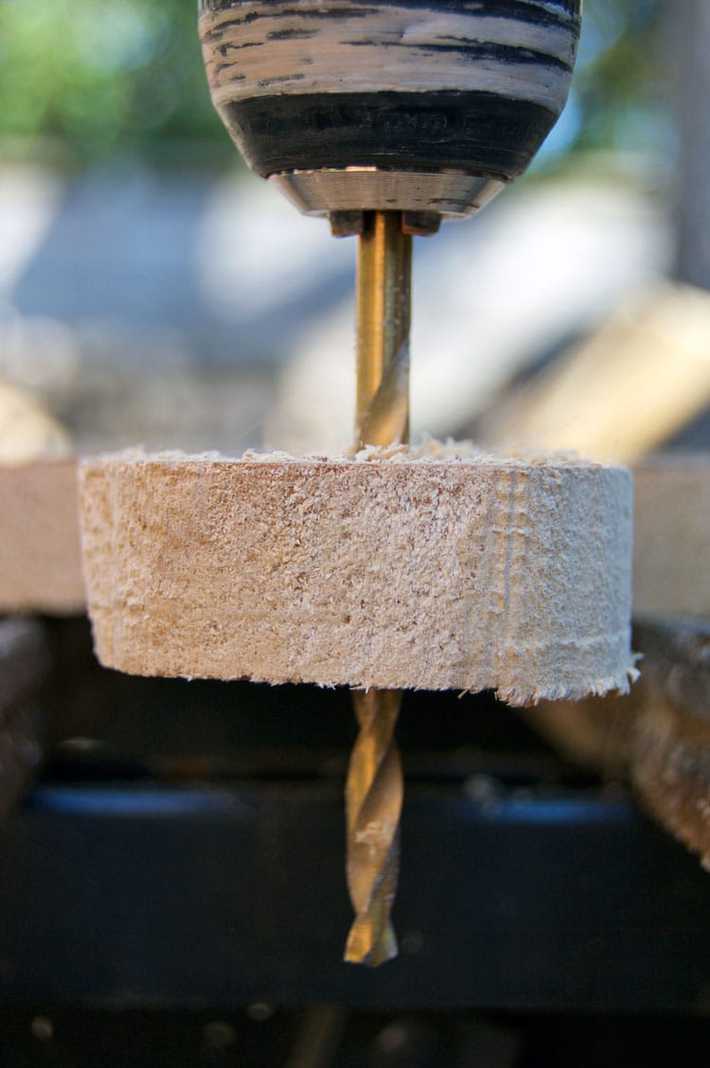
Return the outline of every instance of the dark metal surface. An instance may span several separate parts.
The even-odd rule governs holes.
[[[350,915],[341,865],[343,847],[342,800],[337,782],[178,788],[113,783],[40,786],[4,834],[0,880],[0,995],[3,1001],[174,1007],[237,1006],[256,1000],[290,1005],[322,1000],[362,1006],[469,1006],[526,1009],[627,1011],[700,1009],[707,1004],[710,976],[709,886],[705,875],[683,849],[639,817],[628,800],[593,793],[534,795],[446,786],[412,785],[403,825],[404,863],[396,918],[402,937],[402,958],[373,975],[339,963],[340,937]]]
[[[41,624],[34,620],[18,618],[0,619],[0,818],[5,817],[14,807],[28,782],[36,772],[41,762],[47,727],[46,719],[39,698],[48,680],[50,668],[50,656],[47,636]]]
[[[243,1068],[461,1068],[657,1068],[695,1063],[706,1039],[707,1021],[668,1017],[601,1018],[597,1016],[498,1016],[488,1020],[473,1013],[344,1013],[344,1028],[335,1049],[305,1050],[299,1040],[315,1016],[337,1012],[332,1006],[318,1006],[300,1013],[258,1002],[235,1013],[60,1010],[0,1010],[0,1054],[4,1068],[19,1068],[49,1064],[63,1068],[163,1068],[215,1068],[222,1065]]]
[[[82,1008],[230,1011],[253,1003],[297,1008],[315,1002],[407,1011],[425,1006],[551,1012],[707,1012],[710,1007],[710,880],[686,850],[640,815],[625,791],[604,786],[560,761],[513,712],[484,695],[407,694],[398,725],[409,798],[403,821],[403,865],[395,916],[403,955],[373,975],[340,963],[341,936],[350,914],[342,861],[344,842],[342,789],[353,728],[348,691],[132,678],[99,669],[89,656],[86,624],[67,622],[48,628],[57,668],[49,705],[55,749],[43,781],[3,829],[0,851],[0,1004],[19,1015],[28,1006]]]

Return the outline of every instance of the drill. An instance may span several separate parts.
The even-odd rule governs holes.
[[[580,33],[582,0],[200,0],[199,30],[212,100],[249,168],[278,187],[303,214],[328,218],[334,236],[358,235],[356,449],[408,441],[412,237],[434,235],[442,220],[472,216],[526,169],[562,111],[568,95]],[[402,772],[394,734],[401,696],[392,690],[353,693],[359,728],[346,784],[347,878],[355,919],[346,944],[345,960],[376,966],[397,955],[390,915],[398,876]]]

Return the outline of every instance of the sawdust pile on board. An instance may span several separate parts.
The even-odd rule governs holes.
[[[493,464],[572,467],[582,464],[585,468],[606,466],[581,458],[572,451],[547,453],[521,450],[512,450],[504,454],[487,451],[468,440],[460,441],[427,438],[413,445],[395,444],[384,446],[368,445],[356,451],[342,455],[330,455],[318,453],[296,455],[282,451],[264,451],[249,449],[239,456],[232,456],[215,451],[196,453],[186,453],[180,450],[149,452],[141,446],[95,457],[99,460],[117,459],[129,462],[171,463],[185,461],[210,461],[224,463],[300,464],[308,463],[333,465],[359,463],[458,463],[482,465]]]

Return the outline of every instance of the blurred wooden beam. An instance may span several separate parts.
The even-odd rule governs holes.
[[[710,295],[692,287],[665,286],[626,303],[609,322],[583,344],[554,362],[532,381],[512,390],[484,419],[480,433],[484,442],[498,448],[512,445],[544,451],[571,450],[591,459],[632,463],[657,448],[681,430],[710,404]]]
[[[704,865],[710,869],[710,623],[697,621],[693,623],[657,623],[644,625],[640,633],[640,642],[646,653],[643,712],[636,721],[631,767],[633,782],[645,803],[665,827],[701,857]]]
[[[615,695],[605,698],[592,698],[577,702],[543,702],[525,711],[526,719],[556,750],[573,763],[597,771],[606,778],[615,779],[625,775],[629,762],[636,714],[638,710],[641,688],[637,683],[629,695],[622,697]]]
[[[71,615],[83,612],[85,600],[80,555],[76,474],[76,461],[72,458],[48,458],[10,466],[0,466],[0,612]]]
[[[634,613],[636,618],[710,617],[710,453],[671,454],[649,458],[634,468],[635,490]]]
[[[23,613],[68,615],[83,611],[84,597],[80,560],[76,464],[68,434],[30,393],[0,380],[0,613]]]
[[[643,654],[641,681],[636,685],[631,698],[608,697],[604,699],[554,705],[545,703],[527,713],[529,720],[569,758],[608,777],[628,773],[643,803],[666,829],[698,855],[710,871],[710,621],[655,620],[635,625],[634,644]]]

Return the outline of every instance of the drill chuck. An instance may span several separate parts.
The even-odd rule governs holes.
[[[526,168],[557,119],[567,99],[580,31],[581,0],[200,0],[200,34],[214,104],[251,169],[276,183],[306,214],[321,215],[339,211],[386,210],[464,216],[476,211]]]

